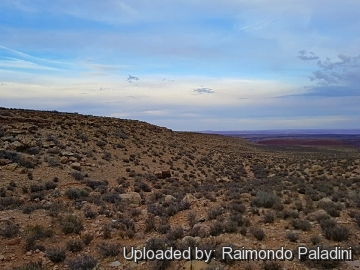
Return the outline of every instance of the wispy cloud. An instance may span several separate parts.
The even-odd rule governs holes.
[[[214,92],[213,90],[209,88],[202,87],[200,88],[193,89],[193,93],[200,94],[213,94]]]

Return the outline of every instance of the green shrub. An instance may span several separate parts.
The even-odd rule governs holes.
[[[73,252],[78,252],[83,250],[84,246],[84,245],[83,241],[79,240],[69,240],[66,244],[67,250]]]
[[[253,205],[257,207],[261,207],[270,208],[274,206],[275,204],[276,203],[280,201],[280,199],[277,195],[263,191],[259,191],[256,196],[252,201],[252,205]]]
[[[265,235],[265,233],[263,229],[256,227],[252,227],[250,228],[250,232],[257,240],[261,240],[260,241],[264,239]]]
[[[89,255],[80,255],[82,256],[78,256],[78,257],[68,261],[67,264],[70,270],[91,270],[95,268],[97,264],[97,259]]]
[[[6,238],[12,238],[18,235],[19,231],[19,226],[13,222],[11,221],[6,221],[2,228],[0,228],[0,235]]]
[[[84,227],[83,228],[83,223],[82,219],[78,216],[70,214],[69,214],[60,218],[60,224],[62,228],[62,230],[65,234],[74,233],[80,234]]]
[[[64,248],[58,247],[53,247],[55,248],[50,248],[46,249],[46,255],[52,262],[56,263],[64,261],[66,257],[66,252]]]

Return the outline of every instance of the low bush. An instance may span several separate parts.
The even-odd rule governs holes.
[[[64,248],[58,247],[53,247],[55,248],[50,248],[46,249],[46,255],[52,262],[56,263],[64,261],[66,257],[66,250]]]
[[[6,221],[4,225],[0,229],[0,235],[6,238],[12,238],[17,236],[19,232],[19,225],[18,225],[11,221]]]
[[[106,257],[113,256],[111,257],[116,256],[119,254],[120,250],[120,245],[116,243],[103,243],[105,242],[98,244],[97,247],[98,251],[102,256]]]
[[[98,262],[96,258],[89,255],[82,255],[68,261],[67,264],[70,270],[90,270],[94,269],[97,265],[97,261]]]
[[[83,223],[82,219],[78,216],[70,214],[68,214],[60,218],[60,223],[63,233],[67,234],[71,233],[75,233],[80,234],[84,227],[83,228]]]
[[[253,205],[257,207],[261,207],[270,208],[274,206],[276,202],[280,202],[280,198],[276,195],[275,194],[263,191],[259,191],[256,196],[252,201],[252,205]]]
[[[295,229],[299,229],[303,231],[310,231],[311,229],[311,225],[309,221],[302,219],[293,219],[291,223],[294,228]]]
[[[66,243],[66,247],[68,251],[74,252],[78,252],[83,250],[84,246],[84,245],[83,241],[79,240],[70,240]]]
[[[263,229],[256,227],[251,227],[250,230],[250,232],[256,239],[261,241],[262,240],[265,238],[265,233]]]

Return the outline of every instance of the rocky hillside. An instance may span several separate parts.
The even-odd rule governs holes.
[[[239,138],[175,131],[138,121],[65,113],[0,108],[0,237],[3,244],[0,248],[0,269],[149,269],[298,269],[340,267],[344,269],[352,267],[347,262],[302,260],[268,261],[243,261],[220,257],[223,246],[253,249],[277,249],[283,246],[295,253],[298,246],[330,248],[334,246],[352,247],[355,260],[360,252],[359,238],[360,212],[360,154],[357,150],[337,147],[329,148],[305,148],[293,151],[251,144]],[[137,263],[124,259],[123,250],[128,256],[131,247],[156,251],[174,249],[183,251],[189,248],[213,251],[215,258],[208,265],[202,260],[142,260]]]

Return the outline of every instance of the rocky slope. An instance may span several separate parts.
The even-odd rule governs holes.
[[[355,260],[360,252],[359,240],[360,208],[360,155],[357,150],[345,148],[307,148],[294,152],[252,144],[238,138],[175,131],[138,121],[64,113],[0,108],[0,236],[3,244],[0,248],[0,269],[93,269],[194,269],[298,269],[340,267],[344,269],[352,267],[346,262],[326,262],[290,260],[273,262],[253,261],[236,261],[229,258],[221,259],[221,248],[228,245],[238,249],[244,246],[253,250],[286,248],[294,251],[300,246],[330,248],[334,246],[352,247]],[[208,264],[194,260],[163,260],[134,262],[124,258],[123,249],[127,254],[132,246],[137,249],[162,250],[173,248],[182,252],[189,247],[216,251],[215,258]]]

